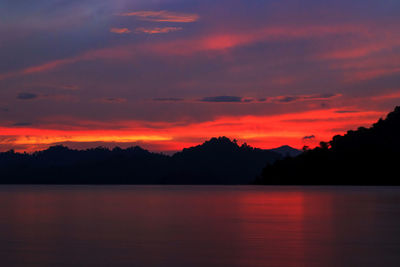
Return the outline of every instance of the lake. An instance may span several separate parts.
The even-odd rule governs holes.
[[[0,266],[280,266],[400,266],[400,187],[284,187],[240,186],[0,186]]]

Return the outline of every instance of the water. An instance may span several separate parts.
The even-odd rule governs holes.
[[[291,187],[211,186],[1,186],[0,191],[0,266],[280,266],[400,266],[400,188],[348,187]]]

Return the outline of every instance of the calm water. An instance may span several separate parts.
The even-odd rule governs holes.
[[[400,188],[348,187],[296,187],[152,186],[1,186],[0,191],[0,266],[251,266],[400,266]]]

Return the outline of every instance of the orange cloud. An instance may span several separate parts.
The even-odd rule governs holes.
[[[136,17],[141,20],[159,22],[171,22],[188,23],[197,21],[199,19],[199,15],[195,14],[183,13],[164,11],[166,10],[163,10],[159,11],[143,11],[129,12],[120,14],[120,16],[132,16]]]
[[[138,33],[155,34],[166,33],[178,31],[184,29],[181,27],[159,27],[149,28],[139,27],[141,28],[137,28],[136,27],[135,32]]]
[[[127,28],[112,28],[111,27],[110,32],[120,34],[127,34],[132,32]]]

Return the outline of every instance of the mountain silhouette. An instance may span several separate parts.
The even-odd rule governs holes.
[[[271,163],[281,158],[281,154],[271,151],[254,148],[245,144],[239,146],[235,140],[233,141],[225,137],[220,137],[211,139],[201,145],[189,148],[177,153],[172,156],[172,164],[174,164],[172,171],[167,178],[169,182],[183,184],[189,183],[224,184],[246,184],[251,183],[260,172],[267,162]]]
[[[343,136],[340,135],[334,136],[330,142],[321,142],[320,146],[313,149],[306,149],[304,153],[294,158],[286,158],[273,163],[268,164],[263,170],[262,174],[255,183],[263,184],[300,185],[304,184],[325,185],[400,185],[399,171],[398,166],[400,159],[400,107],[396,107],[394,111],[388,114],[385,119],[381,119],[370,128],[361,127],[354,131],[349,131]]]
[[[150,152],[137,146],[125,149],[118,148],[110,149],[102,147],[84,150],[76,150],[63,146],[54,146],[43,151],[39,151],[32,154],[18,153],[11,151],[0,153],[0,170],[1,174],[0,183],[7,184],[247,184],[252,183],[262,170],[266,163],[271,163],[283,157],[278,152],[254,148],[244,144],[239,146],[235,140],[231,140],[225,137],[211,139],[198,146],[185,149],[171,156]]]
[[[301,154],[302,152],[302,151],[291,147],[287,145],[285,145],[274,149],[270,149],[270,151],[276,152],[280,154],[284,157],[295,157]]]

